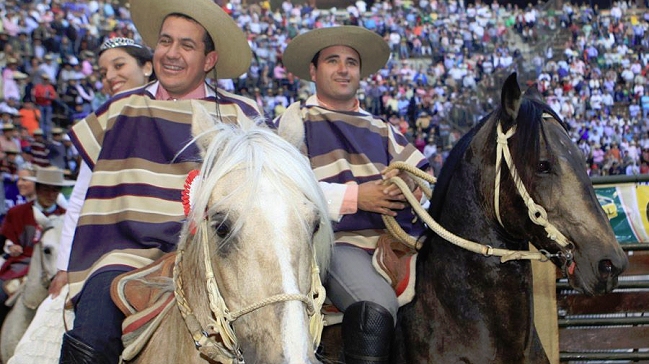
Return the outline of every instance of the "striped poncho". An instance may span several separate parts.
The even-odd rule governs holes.
[[[81,292],[84,282],[92,275],[108,270],[126,271],[147,265],[167,252],[175,250],[184,217],[181,193],[188,172],[199,167],[198,149],[191,141],[191,129],[192,109],[190,100],[168,101],[155,100],[146,87],[116,96],[72,128],[71,137],[84,160],[93,171],[75,233],[68,269],[70,284],[70,296],[74,297]],[[218,102],[221,119],[225,122],[235,122],[246,117],[253,118],[259,115],[253,101],[225,92],[218,92]],[[200,102],[212,113],[216,113],[216,97],[210,96]]]
[[[380,172],[392,162],[401,161],[422,169],[426,168],[428,163],[425,157],[388,123],[362,110],[358,112],[345,112],[333,111],[317,105],[317,97],[311,96],[303,107],[290,106],[284,114],[273,123],[282,135],[284,129],[300,128],[299,124],[303,122],[304,138],[303,152],[308,155],[313,171],[319,181],[342,184],[354,183],[358,184],[382,178]],[[375,248],[379,237],[386,231],[380,214],[359,210],[355,213],[343,216],[338,222],[333,222],[336,242],[349,244],[371,250]],[[410,207],[398,212],[397,220],[404,230],[412,236],[417,238],[424,230],[424,225],[415,216]]]

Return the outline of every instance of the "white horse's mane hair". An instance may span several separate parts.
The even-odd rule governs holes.
[[[272,181],[278,193],[290,201],[300,193],[316,206],[320,219],[320,227],[313,240],[313,244],[322,278],[324,278],[330,259],[333,242],[333,234],[325,199],[306,157],[301,154],[297,148],[277,135],[269,128],[257,122],[230,124],[218,122],[195,136],[195,140],[203,150],[203,161],[195,190],[193,207],[182,235],[186,235],[187,225],[198,226],[205,217],[205,212],[220,210],[218,206],[229,199],[241,199],[244,195],[249,195],[249,201],[244,201],[244,207],[263,197],[251,193],[245,194],[241,192],[257,190],[262,175],[267,177],[266,181]],[[226,196],[218,201],[210,201],[211,194],[224,176],[235,170],[246,171],[245,183],[233,187]],[[236,236],[245,220],[240,218],[236,221],[235,226],[230,226],[230,236]],[[301,220],[302,229],[308,229],[307,221]],[[307,237],[313,232],[307,230]]]

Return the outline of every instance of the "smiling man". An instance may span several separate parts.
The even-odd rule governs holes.
[[[197,100],[225,122],[235,123],[245,118],[256,118],[260,114],[254,101],[209,86],[205,79],[210,73],[215,78],[235,78],[246,72],[251,61],[251,52],[245,36],[234,21],[212,0],[131,0],[130,5],[132,19],[145,43],[154,48],[153,67],[158,80],[151,84],[119,94],[74,126],[70,136],[87,167],[81,169],[70,203],[70,219],[66,216],[58,264],[60,271],[50,287],[53,294],[68,281],[76,315],[73,329],[65,334],[61,354],[61,363],[117,364],[122,349],[121,326],[124,316],[111,300],[110,287],[113,278],[124,272],[147,265],[166,253],[175,250],[184,216],[181,194],[187,173],[198,166],[198,151],[195,145],[186,146],[191,140],[192,100]],[[71,217],[77,213],[78,223]]]
[[[302,34],[291,41],[284,53],[283,61],[288,70],[300,78],[313,80],[316,87],[316,94],[307,99],[304,105],[293,103],[274,123],[280,135],[290,139],[302,138],[302,150],[310,159],[311,165],[329,203],[330,218],[333,222],[336,242],[326,283],[327,295],[344,314],[342,329],[346,364],[385,363],[389,360],[390,346],[399,305],[394,289],[372,266],[372,257],[379,239],[387,231],[380,215],[394,216],[409,235],[418,237],[425,227],[419,222],[413,223],[412,209],[406,209],[405,198],[395,185],[382,185],[383,179],[390,178],[395,172],[384,173],[384,169],[393,161],[403,161],[424,170],[428,164],[424,156],[388,123],[360,108],[356,95],[361,80],[384,66],[390,53],[387,43],[378,35],[361,27],[343,26],[318,29]],[[402,175],[414,187],[414,182]]]

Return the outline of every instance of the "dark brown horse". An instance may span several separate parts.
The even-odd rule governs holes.
[[[585,170],[581,153],[570,139],[560,118],[544,101],[537,89],[531,88],[522,95],[514,73],[506,81],[502,90],[501,105],[460,140],[447,159],[435,187],[430,213],[441,226],[463,238],[504,250],[527,251],[530,242],[562,270],[575,290],[594,295],[609,292],[617,286],[617,276],[627,267],[627,261],[599,204]],[[482,255],[457,247],[429,230],[417,261],[416,297],[411,303],[401,308],[392,349],[391,363],[548,363],[533,323],[531,262],[525,259],[502,262],[499,257]],[[337,350],[328,350],[332,332],[327,331],[323,339],[326,354],[334,362],[340,357]],[[504,148],[511,152],[511,168],[506,164]],[[497,169],[497,153],[503,157]],[[511,169],[518,172],[512,177]]]

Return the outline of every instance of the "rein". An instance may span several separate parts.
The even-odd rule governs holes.
[[[208,318],[209,323],[205,329],[201,325],[187,302],[180,273],[182,269],[182,259],[185,249],[178,249],[173,270],[174,293],[177,305],[194,341],[197,350],[211,359],[219,362],[231,364],[241,364],[245,363],[232,323],[240,317],[266,306],[276,303],[291,301],[301,301],[307,306],[307,312],[310,318],[310,332],[313,338],[314,352],[319,345],[324,324],[321,310],[326,294],[320,280],[319,269],[316,262],[315,254],[312,258],[312,277],[311,291],[307,294],[292,294],[284,293],[272,296],[233,312],[229,310],[219,290],[213,270],[209,253],[209,246],[207,230],[207,221],[203,220],[198,227],[201,231],[201,245],[203,249],[206,286],[211,310],[215,318]],[[221,341],[214,340],[216,335],[220,337]]]
[[[505,135],[502,131],[501,122],[497,124],[497,135],[496,171],[494,205],[499,223],[503,226],[500,216],[499,207],[501,169],[503,156],[519,193],[528,208],[528,214],[532,222],[545,228],[548,233],[548,237],[557,243],[562,248],[558,254],[552,254],[545,250],[537,252],[523,251],[496,248],[465,239],[452,233],[437,223],[420,204],[401,177],[393,177],[387,181],[398,186],[415,212],[427,226],[442,238],[459,247],[488,257],[493,256],[501,257],[501,263],[513,260],[538,260],[544,262],[554,257],[564,257],[566,265],[570,265],[573,258],[571,250],[572,244],[558,229],[547,220],[547,213],[543,207],[535,203],[523,185],[511,157],[507,141],[515,134],[515,125]],[[422,171],[403,162],[395,162],[389,165],[388,170],[398,169],[408,173],[414,180],[428,198],[432,198],[432,191],[425,183],[436,183],[436,178]],[[417,250],[421,247],[421,243],[409,235],[399,226],[394,217],[382,215],[383,220],[389,232],[402,243]]]

